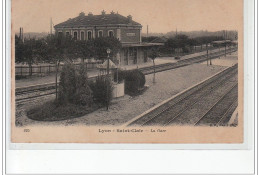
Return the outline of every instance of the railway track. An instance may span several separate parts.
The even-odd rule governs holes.
[[[237,105],[237,64],[236,64],[211,78],[181,94],[170,100],[164,104],[154,109],[148,113],[137,119],[131,122],[128,126],[146,126],[157,125],[161,126],[178,125],[205,125],[209,126],[216,125],[220,126],[224,125],[228,122],[231,115],[235,109]]]
[[[16,98],[16,102],[21,102],[29,100],[36,98],[55,94],[55,91],[56,87],[55,83],[49,83],[47,84],[43,84],[30,86],[28,87],[16,88],[16,93],[15,91]],[[192,58],[181,60],[175,63],[167,63],[155,66],[155,73],[160,72],[178,68],[186,66],[195,63],[206,61],[207,59],[206,55],[200,55],[202,56],[197,56]],[[140,72],[141,71],[146,75],[154,73],[154,68],[151,66],[147,67],[139,68]],[[225,51],[219,51],[210,54],[210,59],[214,59],[218,57],[225,55]],[[94,81],[96,78],[96,76],[89,78],[89,81]],[[237,49],[235,48],[228,52],[227,53],[235,52]]]
[[[234,107],[236,106],[237,102],[238,85],[237,83],[229,89],[224,95],[220,97],[214,105],[194,124],[197,125],[208,125],[213,126],[218,125],[225,125],[225,118],[227,122],[228,120],[226,119],[230,118],[230,117],[235,109]],[[230,110],[230,109],[234,109],[234,110]]]

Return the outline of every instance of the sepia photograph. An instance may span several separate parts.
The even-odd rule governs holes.
[[[11,105],[12,109],[11,124],[11,138],[13,143],[195,143],[243,143],[244,127],[243,102],[243,59],[243,0],[84,0],[12,0],[11,7],[11,41],[12,63],[11,86],[12,90]]]

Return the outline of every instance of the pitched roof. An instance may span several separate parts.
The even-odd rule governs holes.
[[[107,63],[108,61],[107,60],[102,64],[97,65],[97,68],[102,69],[107,69]],[[114,62],[109,59],[109,67],[110,69],[114,69],[117,68],[117,67]]]
[[[81,27],[94,26],[113,25],[128,25],[140,26],[141,28],[141,24],[129,19],[128,17],[125,17],[119,14],[111,13],[112,14],[95,15],[89,14],[91,15],[85,15],[81,13],[80,15],[74,18],[70,19],[69,19],[66,21],[58,24],[54,26],[54,28],[73,27]]]

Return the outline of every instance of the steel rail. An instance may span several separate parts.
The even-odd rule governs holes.
[[[155,65],[157,66],[154,68],[158,69],[155,71],[156,73],[169,70],[174,69],[181,67],[197,62],[201,62],[206,60],[208,60],[203,57],[205,57],[205,55],[201,55],[199,56],[190,58],[190,59],[181,60],[175,63],[167,63],[159,65]],[[17,95],[21,95],[38,92],[43,92],[43,91],[55,89],[55,83],[49,83],[51,84],[37,85],[21,88],[17,88],[16,91],[16,97]],[[145,67],[138,69],[141,71],[146,75],[154,73],[153,72],[154,67],[152,66],[148,66],[150,67]],[[45,96],[44,94],[40,94],[42,95],[38,95],[24,98],[18,99],[15,101],[20,101],[22,100],[35,98]],[[219,53],[221,52],[215,52],[214,54],[218,54],[218,55],[217,56],[213,56],[213,54],[211,56],[216,57],[218,57],[225,54],[219,54]],[[98,76],[96,76],[88,78],[88,80],[93,81]],[[193,62],[191,61],[195,59],[197,59],[197,61]],[[237,50],[235,49],[230,52],[234,52]],[[40,88],[37,88],[37,86],[40,86]],[[199,60],[202,58],[204,58],[205,59]],[[47,94],[45,95],[49,95],[51,94]],[[184,60],[184,64],[183,62]]]
[[[157,117],[171,108],[175,105],[189,97],[199,91],[208,86],[212,86],[212,82],[216,84],[212,87],[215,87],[219,85],[218,83],[220,82],[224,83],[225,80],[227,80],[225,76],[231,77],[236,73],[237,65],[237,64],[233,66],[211,78],[208,82],[201,87],[197,88],[199,85],[193,88],[181,95],[185,95],[179,99],[173,103],[172,103],[174,99],[171,100],[158,108],[155,109],[149,113],[138,119],[137,119],[129,124],[130,125],[135,125],[136,121],[138,123],[138,121],[142,121],[144,117],[146,117],[150,114],[154,112],[158,112],[157,109],[158,111],[160,107],[170,105],[155,115],[150,118],[149,118],[140,124],[139,124],[137,124],[142,126],[146,124]],[[194,90],[195,88],[195,91],[192,90]],[[233,72],[234,71],[236,72]],[[233,74],[230,74],[231,73]]]
[[[221,123],[224,123],[224,120],[228,117],[228,113],[230,113],[233,107],[236,106],[237,100],[235,100],[229,107],[226,111],[222,116],[220,120],[218,121],[216,125],[219,126],[220,126]]]
[[[194,125],[194,126],[198,125],[209,112],[211,112],[214,107],[223,99],[239,84],[237,83],[233,85],[225,94],[221,96],[213,106],[205,113],[204,112],[204,116],[203,114],[202,116]]]
[[[160,115],[168,110],[172,110],[170,109],[175,107],[173,106],[180,102],[191,97],[191,99],[192,99],[191,95],[195,95],[193,94],[200,92],[198,91],[202,91],[206,90],[202,88],[206,88],[204,87],[209,86],[212,87],[210,89],[207,93],[202,94],[197,98],[190,104],[179,112],[180,113],[176,113],[178,114],[166,122],[163,126],[166,126],[173,122],[176,119],[184,112],[188,109],[192,107],[195,104],[203,97],[206,95],[207,95],[217,88],[220,85],[224,84],[226,80],[226,78],[221,80],[220,81],[220,82],[212,82],[209,84],[196,90],[196,91],[189,95],[181,99],[175,103],[171,106],[170,106],[165,110],[155,116],[155,117],[150,120],[146,121],[142,126],[149,122]],[[224,74],[229,76],[229,78],[233,76],[234,72],[232,75],[228,74],[230,72],[226,72],[228,73]],[[210,86],[213,83],[215,84],[212,86]],[[222,76],[221,78],[223,78]]]

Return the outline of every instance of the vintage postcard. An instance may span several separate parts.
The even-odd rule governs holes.
[[[17,143],[186,143],[244,143],[244,121],[247,120],[243,114],[243,61],[243,0],[62,0],[11,0],[11,19],[12,91],[11,102],[12,109],[11,124],[11,143]]]

